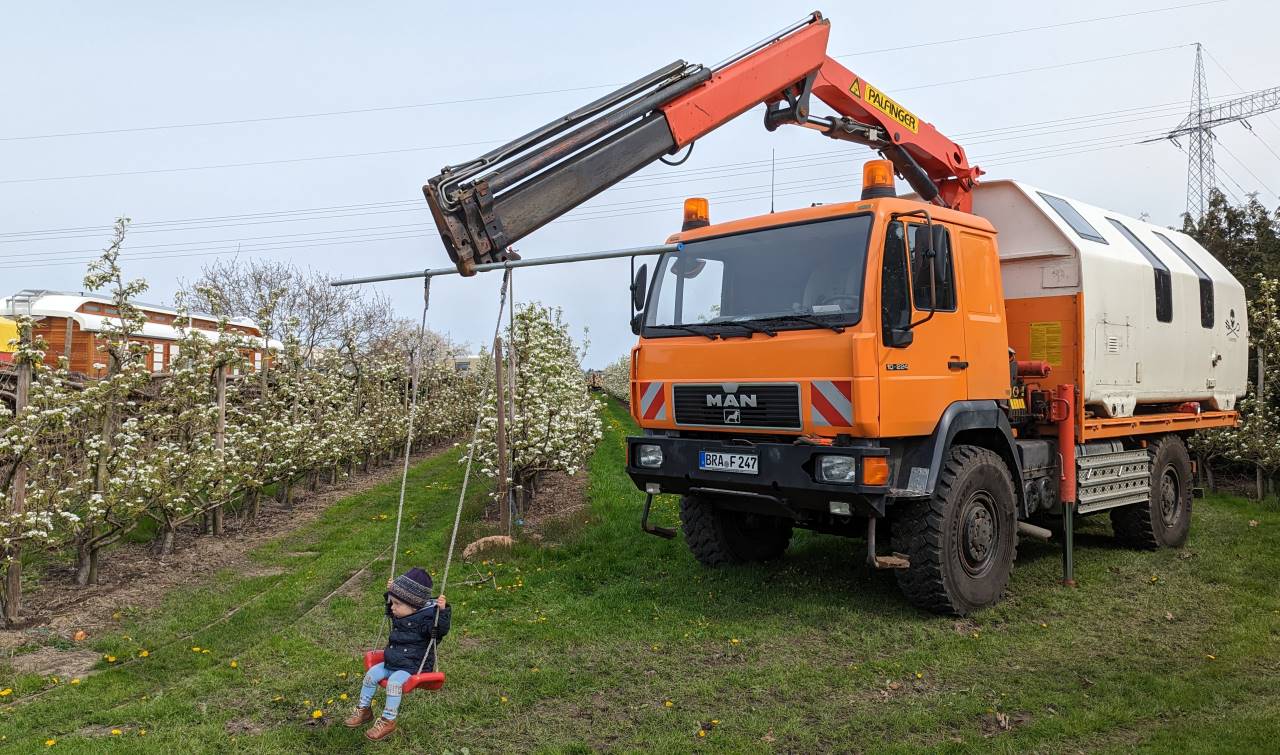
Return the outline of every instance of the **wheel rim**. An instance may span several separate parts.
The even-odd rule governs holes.
[[[991,570],[997,561],[996,554],[1000,541],[1000,524],[995,501],[988,492],[979,490],[973,493],[967,500],[961,514],[961,527],[959,549],[960,562],[966,573],[973,577],[981,577]]]
[[[1177,524],[1180,517],[1180,482],[1176,471],[1173,466],[1169,464],[1161,475],[1159,486],[1159,507],[1162,523],[1167,528],[1172,528]]]

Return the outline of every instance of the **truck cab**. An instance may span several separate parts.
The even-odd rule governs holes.
[[[713,489],[749,493],[750,508],[820,520],[829,527],[833,502],[859,515],[883,516],[890,490],[912,488],[911,472],[897,464],[906,439],[930,435],[947,408],[959,402],[983,402],[993,411],[1010,397],[1008,350],[994,229],[979,217],[888,195],[873,186],[864,200],[799,209],[713,225],[697,215],[697,199],[685,224],[694,226],[671,238],[680,248],[658,258],[638,324],[639,342],[632,352],[632,413],[647,435],[633,442],[629,470],[637,483],[674,493]]]

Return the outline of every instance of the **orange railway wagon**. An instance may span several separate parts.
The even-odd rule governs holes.
[[[104,376],[106,358],[100,349],[108,322],[119,315],[109,298],[89,294],[36,290],[28,290],[0,300],[0,314],[10,318],[29,314],[33,319],[33,335],[43,338],[47,346],[45,362],[52,367],[65,357],[71,371],[94,377]],[[134,302],[134,306],[141,310],[146,319],[141,332],[133,339],[148,346],[147,366],[153,373],[166,372],[178,351],[181,334],[174,324],[179,314],[175,308]],[[230,329],[251,338],[262,346],[248,351],[245,356],[252,369],[261,368],[264,356],[281,347],[279,342],[264,340],[261,331],[253,321],[241,318],[230,321]],[[212,315],[192,313],[191,328],[214,340],[218,337],[216,320]]]

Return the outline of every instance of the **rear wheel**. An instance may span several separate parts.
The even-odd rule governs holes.
[[[1118,539],[1129,546],[1144,549],[1156,549],[1162,547],[1177,547],[1184,544],[1188,536],[1192,510],[1192,471],[1189,453],[1183,440],[1175,435],[1165,435],[1153,442],[1150,448],[1152,459],[1150,478],[1151,496],[1146,502],[1113,509],[1110,514],[1114,532]]]
[[[958,444],[950,450],[931,499],[898,504],[893,523],[893,549],[909,556],[910,568],[897,572],[898,584],[911,603],[935,612],[966,615],[999,602],[1008,582],[1016,549],[1016,523],[1015,494],[1011,476],[1001,457],[986,448]]]
[[[781,556],[788,546],[792,535],[792,522],[784,518],[729,510],[716,505],[715,499],[703,496],[687,495],[681,498],[681,521],[687,547],[703,565],[709,566],[770,560]]]

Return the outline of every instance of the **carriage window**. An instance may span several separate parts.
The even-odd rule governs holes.
[[[1078,235],[1085,239],[1099,243],[1108,244],[1107,240],[1102,236],[1100,232],[1089,223],[1067,200],[1040,192],[1037,192],[1041,198],[1053,208],[1074,231]]]
[[[1111,218],[1106,218],[1152,266],[1154,270],[1156,309],[1157,320],[1164,323],[1172,322],[1173,317],[1171,273],[1163,261],[1125,226],[1120,222]]]
[[[1152,232],[1195,272],[1199,281],[1201,323],[1203,328],[1210,329],[1214,328],[1214,292],[1213,281],[1200,266],[1169,238],[1158,232]]]

